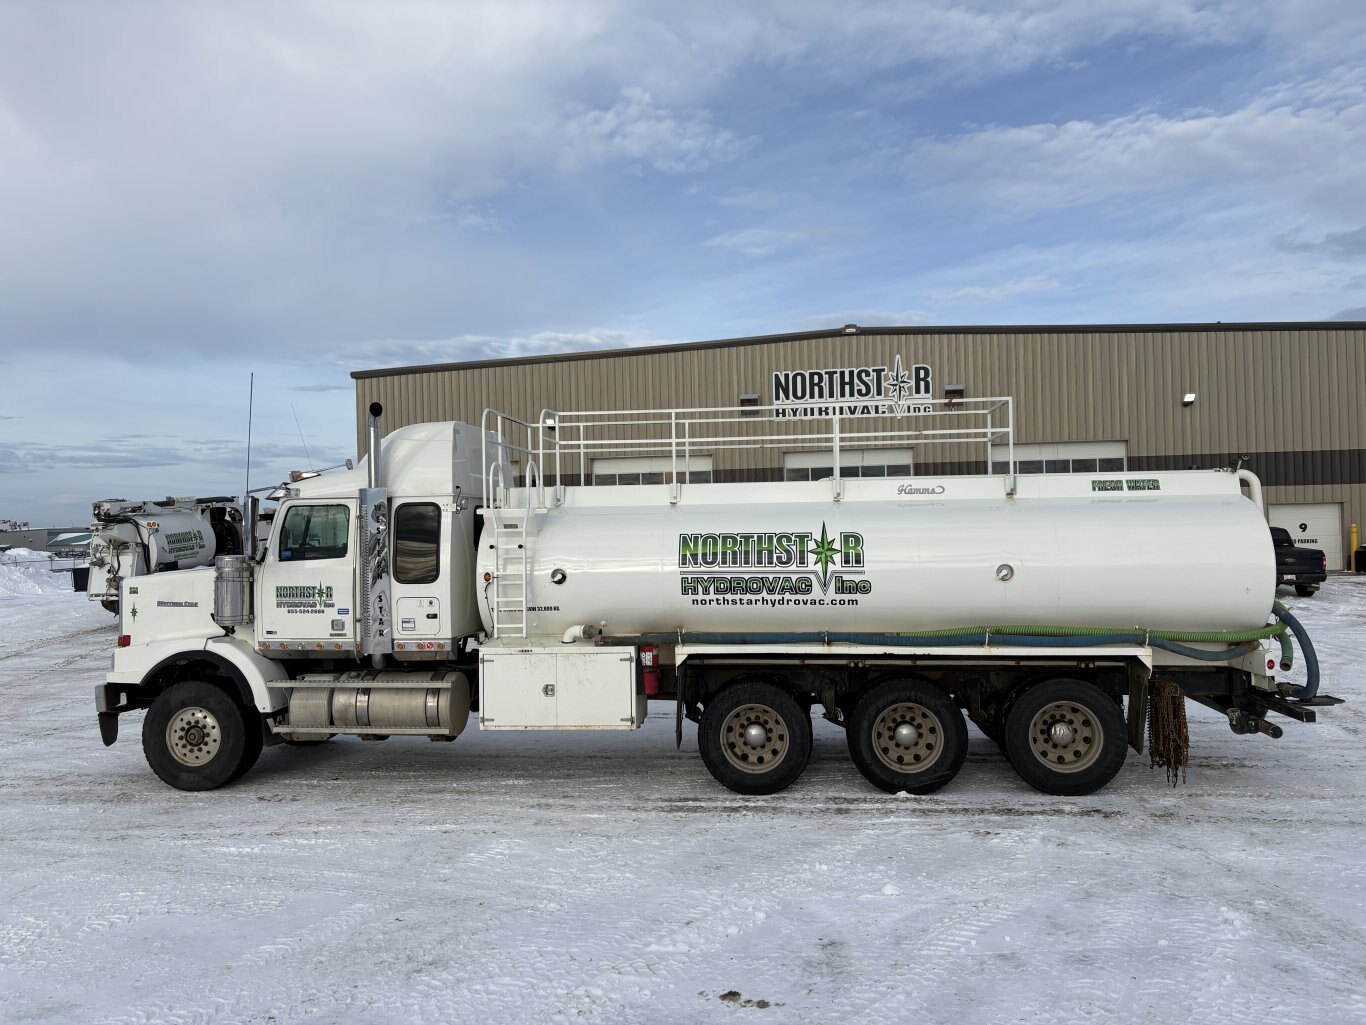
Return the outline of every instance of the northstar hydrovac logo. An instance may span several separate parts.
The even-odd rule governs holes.
[[[862,595],[871,593],[872,583],[865,578],[864,537],[858,532],[842,532],[832,537],[823,521],[819,535],[809,532],[701,533],[679,534],[679,564],[682,596],[739,595],[797,596],[813,594],[817,585],[823,594]],[[688,571],[709,569],[710,573],[692,573]]]

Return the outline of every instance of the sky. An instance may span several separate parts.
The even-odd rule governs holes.
[[[88,523],[93,500],[242,492],[252,397],[252,486],[355,455],[354,370],[800,331],[842,326],[1366,320],[1366,7],[1357,0],[1063,0],[1041,3],[576,0],[572,2],[85,2],[0,0],[0,515],[57,527]]]

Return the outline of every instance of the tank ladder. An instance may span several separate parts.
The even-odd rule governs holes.
[[[533,518],[530,509],[497,510],[494,516],[494,568],[492,616],[495,637],[527,637],[527,618],[526,604],[529,590],[528,579],[530,530],[529,526]]]
[[[492,608],[493,637],[526,638],[528,629],[527,603],[530,591],[531,544],[537,532],[541,510],[534,503],[532,498],[540,493],[539,469],[536,463],[528,459],[526,487],[509,488],[502,485],[502,467],[496,463],[489,471],[490,492],[495,498],[490,519],[492,528],[494,556]]]

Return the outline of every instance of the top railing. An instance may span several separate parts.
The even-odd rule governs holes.
[[[517,474],[528,486],[525,502],[545,507],[545,488],[552,485],[556,501],[562,501],[567,475],[589,485],[594,475],[593,460],[626,456],[666,458],[672,501],[679,500],[682,485],[692,481],[694,457],[735,449],[830,452],[835,499],[843,495],[842,455],[856,449],[911,448],[917,457],[925,446],[977,445],[989,471],[995,446],[1005,446],[1010,491],[1014,493],[1013,406],[1010,397],[915,400],[898,413],[888,404],[865,406],[796,406],[784,405],[588,411],[542,410],[535,423],[487,408],[483,414],[484,462],[490,493],[505,504],[507,481],[493,465],[505,462],[517,465]]]

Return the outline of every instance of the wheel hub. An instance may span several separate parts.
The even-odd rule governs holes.
[[[190,767],[202,766],[214,758],[219,752],[222,742],[222,731],[217,719],[212,713],[202,707],[188,707],[180,710],[171,718],[166,730],[166,741],[167,747],[174,759],[181,764]]]
[[[1075,731],[1072,726],[1063,721],[1056,721],[1049,726],[1049,739],[1052,744],[1064,747],[1071,745],[1075,738]]]
[[[943,727],[941,721],[927,708],[917,703],[903,702],[886,707],[873,723],[871,730],[872,745],[877,758],[889,768],[900,773],[920,773],[936,763],[943,749]]]
[[[737,708],[725,719],[721,729],[722,749],[728,762],[744,772],[757,774],[771,771],[786,758],[790,748],[790,734],[788,724],[773,708],[762,704],[746,704]]]
[[[1035,757],[1055,772],[1070,773],[1081,771],[1095,762],[1104,747],[1104,736],[1099,719],[1090,708],[1075,702],[1054,702],[1039,710],[1031,721],[1029,731],[1030,748]]]

